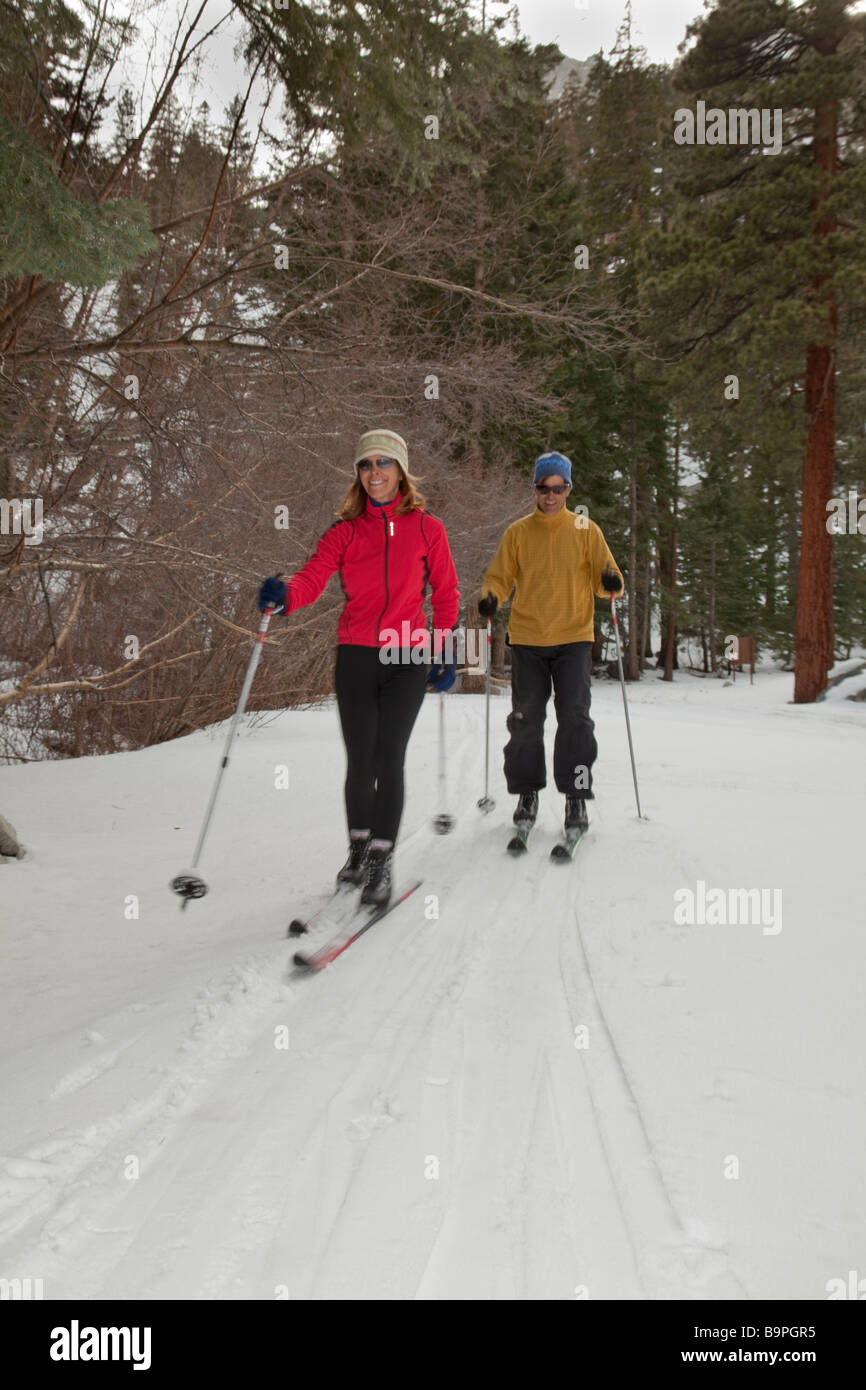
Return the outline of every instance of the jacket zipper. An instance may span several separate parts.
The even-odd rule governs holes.
[[[383,512],[383,519],[385,523],[384,579],[385,583],[385,602],[378,622],[377,645],[379,645],[379,640],[382,630],[382,622],[388,607],[389,597],[388,556],[389,532],[393,536],[393,522]]]

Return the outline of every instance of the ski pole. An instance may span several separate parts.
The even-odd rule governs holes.
[[[479,809],[486,814],[495,807],[495,802],[489,795],[490,720],[491,673],[492,651],[492,620],[487,618],[487,658],[485,692],[485,759],[484,782],[484,794],[477,804]]]
[[[247,669],[240,696],[230,727],[217,775],[208,804],[193,858],[190,872],[176,876],[171,883],[172,890],[182,898],[181,910],[185,909],[191,899],[203,897],[209,889],[204,880],[193,872],[198,866],[224,773],[228,763],[233,740],[244,712],[261,654],[268,627],[275,608],[271,604],[263,612],[251,657]]]
[[[452,830],[455,822],[453,817],[444,810],[446,802],[445,747],[444,692],[440,692],[439,701],[439,771],[438,775],[440,812],[435,818],[434,825],[435,833],[446,834]]]
[[[612,593],[610,600],[615,635],[619,676],[621,685],[633,777],[636,801],[639,819],[643,819],[640,806],[635,762],[629,716],[619,634],[618,618],[615,599]]]

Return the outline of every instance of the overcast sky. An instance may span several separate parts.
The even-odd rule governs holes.
[[[583,59],[603,48],[608,53],[613,46],[617,29],[625,16],[626,0],[518,0],[518,10],[522,29],[534,43],[556,42],[568,57]],[[702,0],[632,0],[632,35],[634,44],[645,47],[652,61],[671,61],[677,57],[677,46],[684,39],[686,24],[703,13]]]
[[[610,52],[625,11],[625,0],[517,0],[521,31],[534,43],[556,42],[567,56],[583,60],[600,49]],[[143,104],[152,97],[152,84],[145,70],[145,53],[155,45],[157,59],[167,55],[169,37],[184,0],[133,0],[132,8],[139,30],[139,41],[131,47],[111,88],[115,90],[124,82],[131,86]],[[674,61],[688,22],[702,12],[702,0],[632,0],[633,42],[646,48],[651,61]],[[207,99],[216,117],[244,82],[242,65],[233,52],[243,26],[231,17],[207,43],[198,74],[199,82],[194,104]],[[198,33],[231,14],[231,0],[208,0]],[[506,7],[487,0],[488,13],[503,13]],[[69,0],[73,8],[81,10],[81,0]],[[483,0],[474,0],[479,10]]]

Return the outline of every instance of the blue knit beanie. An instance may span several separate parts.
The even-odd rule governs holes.
[[[535,462],[533,483],[537,484],[542,479],[551,475],[559,475],[570,487],[572,482],[570,460],[562,454],[554,451],[541,455]]]

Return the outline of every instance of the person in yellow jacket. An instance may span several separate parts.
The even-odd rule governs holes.
[[[531,824],[537,816],[538,792],[547,785],[543,729],[552,688],[557,721],[553,760],[554,784],[566,797],[565,828],[587,828],[586,801],[593,798],[592,767],[598,752],[590,706],[591,649],[594,636],[594,596],[622,595],[624,580],[599,526],[584,515],[568,511],[566,501],[572,487],[571,460],[556,451],[539,456],[534,466],[536,509],[507,528],[483,581],[479,611],[486,620],[514,593],[508,632],[512,656],[512,710],[507,722],[510,738],[504,749],[504,766],[508,790],[520,798],[513,819],[518,826]]]

